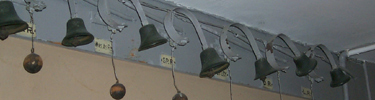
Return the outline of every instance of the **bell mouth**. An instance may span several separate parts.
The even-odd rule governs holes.
[[[11,24],[0,26],[1,32],[3,34],[8,34],[8,35],[12,34],[16,34],[17,33],[25,30],[29,27],[27,23],[25,22],[11,22],[14,24]]]
[[[154,41],[150,43],[144,43],[148,45],[141,45],[138,50],[139,51],[147,50],[148,49],[159,46],[160,45],[167,43],[168,40],[166,39],[161,39],[163,40]]]
[[[219,63],[212,66],[215,66],[207,69],[202,70],[199,76],[200,76],[200,78],[208,77],[211,78],[216,74],[221,72],[226,69],[227,69],[230,64],[227,62],[223,62]]]
[[[330,72],[331,76],[331,81],[330,86],[333,87],[338,87],[343,85],[349,81],[350,81],[351,77],[349,75],[348,76],[346,72],[346,75],[343,70],[339,68],[335,68],[337,69],[334,69]]]
[[[70,37],[65,37],[62,42],[62,45],[65,46],[70,47],[75,46],[73,47],[84,45],[91,43],[94,39],[95,38],[91,35],[76,35],[78,36]]]

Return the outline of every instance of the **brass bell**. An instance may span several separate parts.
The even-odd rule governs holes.
[[[330,86],[332,87],[336,87],[341,86],[349,81],[351,77],[350,76],[349,74],[348,76],[348,72],[346,72],[340,68],[336,68],[330,71],[332,82],[331,80]]]
[[[28,28],[28,24],[24,21],[20,19],[15,10],[13,3],[10,1],[0,1],[0,38],[1,40],[5,40],[8,36],[9,35],[26,30]]]
[[[219,73],[224,70],[227,69],[230,64],[228,62],[221,59],[215,49],[211,48],[208,48],[204,50],[200,53],[201,65],[202,63],[202,69],[199,76],[200,76],[200,78],[208,77],[211,78],[216,74]]]
[[[120,99],[121,99],[125,96],[126,90],[124,85],[120,83],[115,83],[115,84],[111,86],[110,93],[110,94],[112,98],[117,100]]]
[[[23,64],[25,70],[28,72],[33,74],[39,72],[41,69],[43,65],[43,63],[42,59],[38,54],[32,53],[30,54],[29,55],[25,57]]]
[[[168,40],[161,36],[160,35],[157,31],[155,26],[153,24],[150,24],[146,25],[140,28],[139,33],[140,31],[141,40],[141,44],[139,48],[138,47],[138,51],[141,51],[158,46],[163,44],[167,42]]]
[[[75,46],[73,47],[84,45],[91,43],[94,39],[94,36],[88,32],[84,24],[84,21],[80,18],[73,18],[69,20],[68,19],[67,26],[67,31],[66,35],[62,41],[62,45],[69,47]]]
[[[176,93],[172,99],[173,100],[188,100],[187,96],[183,93],[179,92],[177,94]]]
[[[265,78],[266,76],[276,72],[278,71],[272,67],[269,63],[266,58],[260,58],[262,59],[258,59],[255,63],[255,67],[256,73],[254,81],[255,80],[262,78]]]
[[[293,58],[294,62],[296,65],[296,71],[295,71],[297,76],[302,77],[300,76],[305,76],[307,75],[316,68],[317,64],[317,61],[314,59],[312,59],[308,57],[304,54],[300,54],[302,55],[298,57],[295,57]]]

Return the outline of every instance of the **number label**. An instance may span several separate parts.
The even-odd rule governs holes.
[[[229,74],[227,69],[225,70],[224,70],[221,72],[216,74],[215,77],[223,80],[227,80],[229,78]]]
[[[97,52],[106,54],[111,55],[112,53],[112,46],[110,41],[102,39],[96,38],[94,39],[95,47],[95,51]]]
[[[176,66],[176,62],[174,57],[172,58],[171,56],[163,54],[161,54],[160,59],[161,63],[160,61],[161,66],[163,66],[168,68],[172,68],[172,65],[173,63],[175,68]]]
[[[31,30],[35,33],[34,34],[33,36],[30,31],[27,31],[31,29],[32,24],[31,23],[27,23],[29,26],[29,28],[23,31],[16,33],[18,35],[26,37],[32,37],[32,35],[34,39],[36,36],[36,27],[34,23],[33,27],[33,30]]]
[[[267,77],[263,82],[263,87],[267,89],[272,90],[273,88],[273,83],[272,78]]]
[[[311,89],[303,87],[301,87],[301,93],[303,97],[308,98],[312,98],[312,93]]]

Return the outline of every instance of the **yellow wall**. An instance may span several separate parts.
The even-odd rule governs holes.
[[[31,41],[10,37],[4,41],[0,41],[0,100],[111,100],[109,93],[109,89],[115,82],[110,58],[68,49],[42,43],[35,43],[36,53],[42,57],[44,64],[42,70],[36,74],[30,74],[25,71],[22,64],[24,57],[30,53]],[[115,60],[118,75],[120,82],[126,86],[127,92],[123,100],[170,100],[176,92],[174,88],[170,70],[162,69],[149,66],[142,64],[127,61]],[[223,82],[208,79],[204,79],[194,76],[181,73],[176,73],[177,83],[181,91],[187,95],[190,100],[229,100],[229,83]],[[257,89],[250,88],[234,84],[233,89],[233,100],[279,100],[279,94]],[[302,100],[304,99],[283,95],[284,100]]]

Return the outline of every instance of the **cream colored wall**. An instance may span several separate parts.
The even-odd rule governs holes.
[[[110,86],[115,83],[110,58],[88,53],[68,49],[43,43],[35,43],[36,53],[40,55],[44,62],[42,70],[36,74],[30,74],[25,71],[22,64],[24,57],[30,53],[31,42],[20,38],[10,37],[4,41],[0,41],[0,100],[111,100],[109,93]],[[120,82],[126,86],[127,92],[123,100],[171,100],[172,96],[176,93],[172,83],[171,71],[128,61],[115,60],[118,75]],[[180,73],[176,73],[177,83],[181,91],[189,97],[189,100],[229,100],[229,83],[223,82],[208,79],[203,79],[196,76]],[[280,96],[276,93],[235,85],[233,87],[233,100],[278,100]],[[283,95],[284,100],[302,100],[304,99]]]

